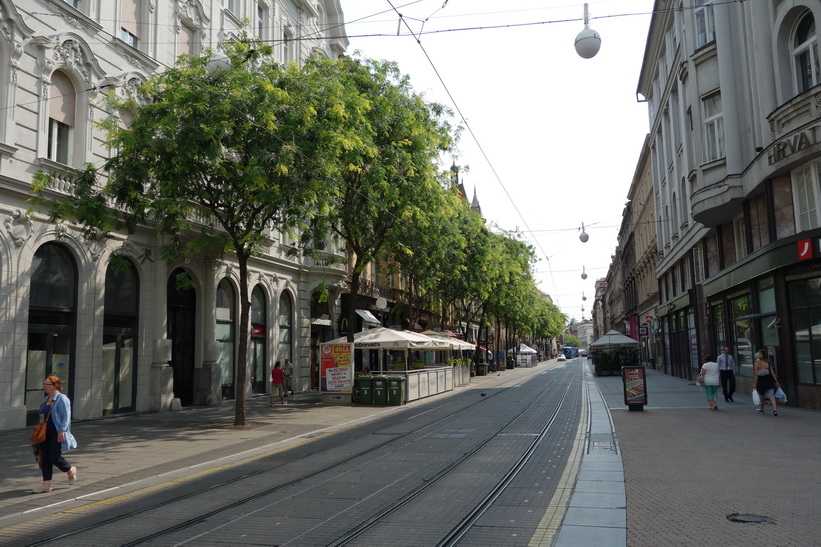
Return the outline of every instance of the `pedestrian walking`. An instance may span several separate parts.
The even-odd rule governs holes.
[[[701,373],[703,377],[707,400],[711,410],[717,410],[717,395],[720,379],[718,365],[714,360],[712,355],[705,357],[705,362],[702,366]]]
[[[294,395],[293,385],[294,367],[287,357],[284,360],[283,372],[285,383],[285,387],[286,397],[289,391],[290,395]]]
[[[719,370],[721,387],[726,402],[734,402],[733,397],[736,388],[735,369],[736,365],[733,357],[730,353],[729,347],[725,346],[723,349],[722,354],[718,357],[717,362]]]
[[[753,379],[753,389],[757,391],[760,399],[759,408],[755,409],[759,413],[764,414],[764,408],[765,400],[769,399],[773,409],[773,416],[778,416],[776,401],[775,396],[775,391],[780,385],[774,372],[766,359],[767,356],[764,350],[759,350],[756,354],[756,360],[754,364]]]
[[[67,474],[69,485],[74,485],[77,477],[77,469],[73,466],[63,457],[62,452],[78,446],[71,432],[71,405],[68,397],[62,393],[60,379],[54,375],[48,375],[42,385],[46,395],[45,396],[39,410],[42,424],[44,420],[47,424],[45,441],[35,445],[34,450],[41,470],[43,482],[41,486],[32,490],[34,494],[46,493],[52,490],[53,467],[57,467],[61,471]]]
[[[276,361],[272,373],[272,387],[270,405],[273,406],[274,404],[275,393],[278,393],[280,398],[281,404],[285,404],[285,394],[283,382],[284,380],[284,376],[280,361]]]

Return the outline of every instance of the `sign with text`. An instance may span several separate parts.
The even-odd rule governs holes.
[[[645,378],[645,370],[643,366],[624,366],[622,369],[622,374],[624,390],[624,403],[630,407],[638,406],[640,410],[642,406],[647,405],[647,396]]]
[[[322,344],[320,351],[320,388],[322,392],[351,393],[353,376],[352,371],[352,349],[351,344]]]

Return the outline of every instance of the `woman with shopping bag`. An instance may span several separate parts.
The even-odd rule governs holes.
[[[773,411],[773,416],[778,416],[777,405],[777,401],[775,397],[775,392],[780,386],[774,372],[766,359],[766,354],[763,350],[759,350],[756,354],[756,360],[754,364],[753,379],[752,387],[754,392],[753,397],[757,394],[759,398],[757,412],[764,415],[764,408],[765,400],[769,398]]]

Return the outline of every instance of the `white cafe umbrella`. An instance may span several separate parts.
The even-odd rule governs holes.
[[[430,330],[421,332],[422,334],[438,340],[443,340],[450,344],[450,348],[454,350],[476,350],[476,345],[446,334]]]
[[[378,327],[354,334],[353,349],[404,349],[407,364],[407,350],[445,350],[450,348],[449,341],[435,339],[416,332],[405,330],[401,331],[383,327]],[[347,343],[347,337],[341,337],[326,344],[335,344]],[[382,356],[380,351],[380,362]]]
[[[638,346],[639,342],[629,337],[614,330],[611,330],[596,341],[590,344],[590,349],[610,349],[616,347],[623,347]]]

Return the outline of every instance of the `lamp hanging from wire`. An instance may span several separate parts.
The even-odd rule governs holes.
[[[587,299],[583,292],[582,293],[582,301],[586,301]]]
[[[589,59],[595,56],[599,51],[601,44],[601,37],[597,32],[589,28],[589,21],[588,4],[584,3],[584,28],[576,37],[574,46],[578,55],[585,59]]]
[[[584,224],[582,222],[581,233],[579,234],[579,238],[582,243],[586,243],[589,239],[589,236],[586,232],[584,228]]]
[[[583,267],[583,271],[581,275],[581,279],[585,280],[586,278],[587,280],[587,276],[584,265]]]

